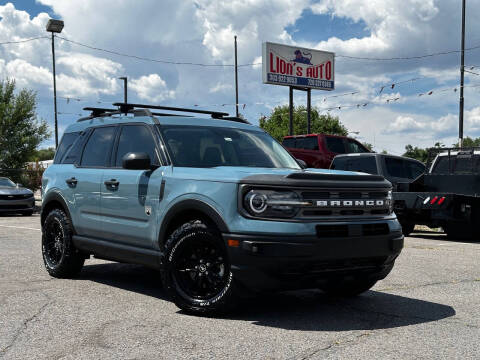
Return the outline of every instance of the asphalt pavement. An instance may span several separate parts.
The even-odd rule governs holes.
[[[368,292],[354,299],[330,299],[317,290],[298,291],[258,297],[248,302],[230,316],[219,318],[204,318],[186,315],[167,299],[156,272],[142,267],[89,259],[77,279],[69,280],[51,278],[44,269],[40,248],[41,234],[38,214],[31,217],[0,216],[0,358],[11,359],[250,359],[480,359],[480,242],[448,241],[443,234],[431,232],[416,233],[409,237],[392,273]]]

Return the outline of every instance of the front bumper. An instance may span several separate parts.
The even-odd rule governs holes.
[[[395,260],[403,247],[404,238],[401,232],[395,231],[384,235],[362,236],[321,237],[317,236],[274,236],[231,234],[222,234],[228,249],[232,272],[237,280],[247,287],[256,290],[292,289],[311,288],[326,282],[340,279],[353,280],[357,277],[368,278],[379,280],[385,278],[391,270]],[[238,240],[239,247],[228,246],[229,240]]]
[[[33,196],[31,198],[14,200],[0,200],[0,213],[9,213],[24,212],[33,211],[35,207],[35,200]]]

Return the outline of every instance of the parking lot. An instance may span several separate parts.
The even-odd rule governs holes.
[[[165,296],[156,272],[142,267],[90,259],[76,280],[62,280],[49,277],[44,269],[40,249],[41,234],[38,214],[32,217],[0,216],[0,247],[2,251],[0,266],[0,359],[34,359],[125,358],[129,359],[190,358],[280,359],[369,358],[480,358],[480,318],[480,243],[448,241],[442,233],[417,233],[406,239],[405,248],[390,276],[376,284],[374,289],[355,299],[331,299],[314,290],[278,294],[256,298],[228,317],[220,318],[201,318],[183,314]]]

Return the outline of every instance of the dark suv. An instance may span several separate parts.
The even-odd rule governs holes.
[[[120,103],[120,110],[91,109],[92,115],[77,121],[66,129],[52,165],[45,171],[42,182],[43,204],[41,218],[43,259],[48,272],[54,277],[70,277],[80,271],[86,259],[92,255],[104,259],[145,265],[159,270],[165,289],[181,309],[196,313],[211,313],[226,309],[249,291],[308,288],[320,288],[330,294],[351,296],[366,291],[390,272],[403,246],[401,227],[392,211],[391,185],[381,177],[341,171],[305,169],[278,143],[261,129],[239,118],[228,117],[225,113],[185,110],[210,114],[214,118],[154,115],[147,109],[165,109],[165,107]]]

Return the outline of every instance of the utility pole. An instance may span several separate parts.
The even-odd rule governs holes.
[[[309,88],[305,91],[307,91],[307,134],[310,134],[311,132],[311,88]]]
[[[466,0],[462,0],[462,27],[461,50],[461,57],[460,80],[460,92],[459,115],[459,147],[462,148],[463,142],[463,130],[464,108],[464,62],[465,40],[465,12]]]
[[[55,148],[58,149],[58,131],[57,108],[56,85],[56,80],[55,57],[54,33],[61,33],[64,26],[64,22],[60,20],[49,19],[46,26],[46,31],[51,32],[51,38],[52,58],[53,64],[52,68],[53,72],[53,80],[54,102],[54,119],[55,141]]]
[[[289,86],[289,135],[293,135],[293,94],[293,87],[291,86]]]
[[[236,117],[239,117],[239,106],[238,101],[239,103],[238,96],[238,74],[237,55],[237,37],[235,34],[234,38],[234,42],[235,60],[235,66],[234,64],[235,70],[235,99],[236,113]]]
[[[124,84],[124,103],[128,103],[127,98],[127,77],[120,77],[117,79],[123,80]]]

